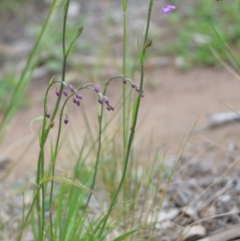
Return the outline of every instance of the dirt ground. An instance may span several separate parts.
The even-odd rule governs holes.
[[[240,86],[238,80],[227,71],[223,69],[199,68],[194,69],[188,72],[181,72],[170,67],[159,69],[153,73],[145,89],[145,96],[142,100],[138,129],[136,133],[135,147],[139,145],[140,149],[144,143],[148,143],[151,134],[153,136],[152,149],[153,152],[159,149],[161,153],[167,153],[167,156],[176,155],[184,140],[186,140],[190,134],[192,129],[202,128],[209,123],[206,117],[207,113],[231,111],[228,109],[238,110]],[[35,80],[31,85],[28,94],[28,98],[32,100],[30,107],[24,109],[20,109],[10,125],[9,126],[8,133],[1,147],[1,157],[9,157],[12,164],[16,164],[10,177],[14,178],[26,176],[36,168],[38,145],[36,141],[34,143],[21,160],[17,160],[25,148],[30,145],[31,141],[36,135],[39,126],[38,122],[33,124],[34,134],[31,131],[29,125],[32,119],[42,114],[42,108],[41,104],[46,86],[47,80]],[[184,153],[189,156],[194,157],[202,154],[211,156],[216,159],[226,161],[226,153],[230,152],[237,154],[240,146],[239,135],[240,135],[238,122],[199,132],[193,132],[186,145]],[[84,128],[84,123],[82,118],[77,111],[72,111],[69,117],[70,121],[68,126],[75,125],[71,121],[77,119],[80,127]],[[113,86],[109,97],[114,99],[113,97],[118,95],[118,91]],[[92,107],[87,106],[87,110],[92,116],[95,113]],[[50,104],[55,98],[53,89],[53,94],[50,100]],[[108,119],[113,113],[105,113]],[[80,130],[78,139],[82,139],[81,134]],[[2,169],[0,172],[4,173],[6,169]]]

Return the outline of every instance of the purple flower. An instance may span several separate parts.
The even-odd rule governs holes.
[[[127,80],[125,79],[123,79],[123,83],[126,84],[127,82]]]
[[[131,84],[132,88],[136,88],[136,85],[133,83]]]
[[[74,86],[70,84],[69,86],[69,90],[72,92],[76,91],[75,90]]]
[[[60,90],[56,89],[56,92],[55,92],[58,97],[62,94],[61,93]]]
[[[100,90],[99,86],[95,85],[94,87],[94,91],[99,92]]]
[[[82,95],[79,93],[77,93],[76,96],[76,98],[81,99],[82,99]]]
[[[166,5],[168,6],[164,6],[161,11],[163,15],[164,14],[167,14],[176,9],[176,7],[172,5]]]
[[[74,96],[73,100],[74,105],[77,101],[75,97]]]
[[[50,113],[46,113],[45,116],[48,118],[50,118]]]
[[[68,91],[66,90],[64,90],[63,93],[67,98],[68,95]]]
[[[107,106],[107,110],[110,111],[111,111],[111,107],[109,106]]]
[[[98,103],[102,105],[103,104],[103,100],[102,99],[98,99]]]

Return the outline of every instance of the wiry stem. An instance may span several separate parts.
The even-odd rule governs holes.
[[[141,67],[140,88],[140,93],[137,100],[137,104],[135,109],[135,113],[133,117],[132,125],[130,134],[127,147],[127,150],[124,163],[124,167],[120,182],[111,202],[110,206],[104,218],[104,220],[101,228],[99,232],[99,236],[101,237],[102,235],[108,219],[115,203],[119,193],[121,189],[124,182],[127,170],[130,154],[132,144],[136,127],[137,122],[138,114],[141,98],[142,90],[144,79],[144,59],[146,50],[150,45],[151,41],[147,41],[148,37],[150,22],[153,0],[150,0],[149,5],[148,12],[147,25],[146,27],[142,53],[141,60]]]

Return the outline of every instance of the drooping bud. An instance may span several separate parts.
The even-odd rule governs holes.
[[[100,87],[96,85],[95,84],[94,89],[97,93],[98,92],[100,91]]]
[[[81,99],[82,99],[82,95],[79,93],[77,93],[76,96],[76,98]]]
[[[69,121],[67,115],[66,116],[65,120],[64,118],[64,123],[67,124],[68,124]]]
[[[63,91],[64,96],[68,97],[66,96],[68,96],[68,91],[66,90]]]
[[[72,92],[76,91],[75,90],[74,86],[70,84],[69,86],[69,90]]]
[[[132,88],[136,88],[136,84],[133,83],[131,84]]]
[[[127,81],[124,77],[122,80],[125,85],[127,82]]]
[[[80,101],[78,100],[76,100],[76,103],[79,107],[80,105]]]
[[[58,97],[62,94],[61,93],[60,90],[56,89],[56,92],[55,92]]]
[[[50,118],[50,113],[46,113],[45,116],[48,118]]]
[[[107,110],[110,111],[111,111],[111,107],[109,106],[107,106]]]
[[[109,104],[109,100],[110,101],[108,97],[104,96],[104,100],[106,104]]]
[[[98,103],[102,105],[103,104],[103,100],[102,99],[98,99]]]
[[[77,101],[75,97],[73,97],[73,103],[75,104]]]

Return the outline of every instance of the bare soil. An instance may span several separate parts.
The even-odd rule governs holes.
[[[153,139],[151,148],[154,153],[158,148],[161,153],[167,153],[167,155],[176,155],[180,147],[187,139],[190,136],[184,151],[186,155],[194,156],[204,152],[206,156],[209,152],[218,159],[223,159],[227,152],[238,152],[239,140],[239,123],[234,123],[205,131],[197,132],[191,130],[201,128],[209,123],[205,114],[215,112],[225,112],[231,109],[238,111],[240,86],[238,80],[225,70],[219,69],[196,68],[188,72],[181,72],[170,67],[160,69],[154,72],[145,87],[145,97],[142,99],[138,129],[136,133],[135,146],[142,148],[142,143],[149,143],[151,135]],[[13,163],[19,162],[13,172],[13,176],[17,177],[26,175],[36,168],[37,153],[39,148],[36,141],[24,157],[20,160],[17,160],[25,148],[29,146],[37,131],[40,126],[37,122],[33,124],[34,135],[29,126],[32,119],[42,114],[42,102],[47,82],[46,80],[37,80],[32,83],[28,92],[28,97],[30,102],[30,106],[24,109],[20,109],[10,125],[6,138],[1,146],[1,157],[9,156]],[[79,125],[85,128],[84,122],[79,112],[74,110],[69,117],[70,121],[69,126],[73,124],[73,120],[77,120]],[[85,107],[91,118],[96,114],[91,102],[97,100],[93,97],[89,103]],[[114,100],[114,96],[119,96],[118,88],[113,86],[108,96]],[[110,118],[113,113],[105,113],[106,118]],[[50,104],[55,97],[53,89]],[[79,131],[79,139],[83,138],[82,133],[84,132]]]

